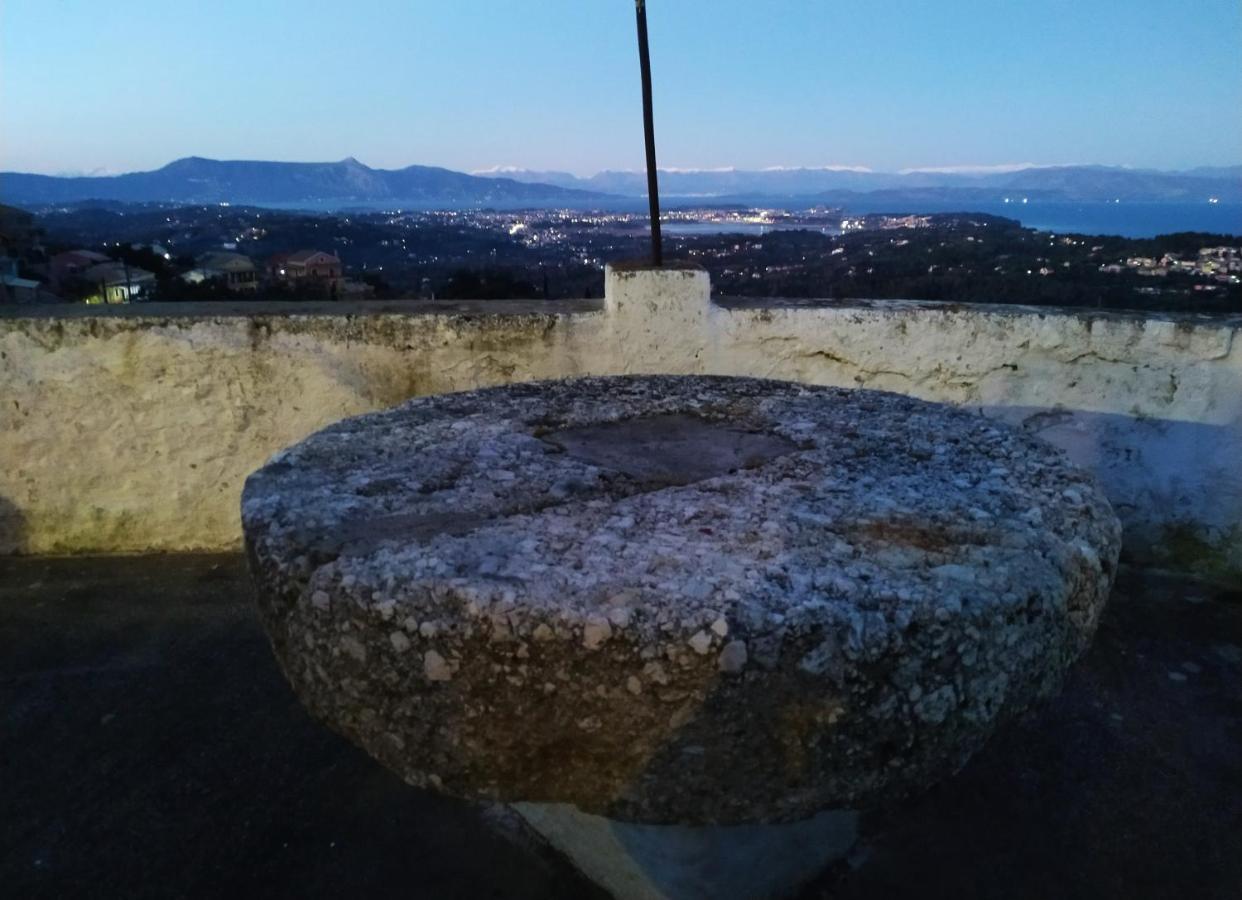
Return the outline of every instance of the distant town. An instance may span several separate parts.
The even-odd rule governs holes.
[[[216,204],[181,206],[103,201],[27,211],[0,206],[0,282],[3,302],[105,304],[207,300],[282,299],[286,300],[555,298],[601,296],[605,263],[642,257],[647,251],[647,218],[636,212],[555,210],[382,211],[324,214]],[[983,214],[853,215],[838,206],[792,210],[743,207],[709,207],[670,211],[663,222],[670,255],[701,264],[712,274],[714,291],[724,296],[863,297],[1242,313],[1242,249],[1237,238],[1192,232],[1140,239],[1047,233],[1023,227],[1014,220]]]

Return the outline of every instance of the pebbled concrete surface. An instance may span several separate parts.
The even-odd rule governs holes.
[[[474,808],[407,787],[355,748],[309,720],[281,678],[255,616],[240,555],[0,561],[0,884],[6,897],[369,897],[374,898],[599,897],[599,893],[556,860],[534,855],[496,835]],[[1242,596],[1154,573],[1123,570],[1091,651],[1072,671],[1065,693],[1000,732],[959,775],[912,802],[863,817],[863,843],[849,865],[824,874],[801,898],[1091,898],[1234,900],[1242,891]]]
[[[1112,581],[1120,543],[1120,524],[1092,477],[1045,443],[961,410],[897,395],[740,378],[630,376],[542,382],[418,399],[391,410],[345,420],[276,455],[245,483],[241,512],[262,617],[283,671],[312,714],[416,785],[479,801],[563,803],[623,822],[694,825],[798,822],[826,809],[861,809],[921,790],[958,770],[999,724],[1059,689],[1065,670],[1089,644]]]

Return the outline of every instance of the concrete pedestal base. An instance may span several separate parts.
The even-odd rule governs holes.
[[[830,810],[799,822],[785,824],[694,827],[624,823],[581,812],[573,805],[520,803],[512,805],[525,821],[587,876],[621,900],[745,900],[787,896],[849,852],[857,837],[858,813],[848,810]]]

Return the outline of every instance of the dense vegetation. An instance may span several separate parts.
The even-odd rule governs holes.
[[[1218,235],[1184,233],[1145,239],[1100,236],[1054,235],[1027,229],[1010,220],[981,216],[936,216],[930,227],[858,231],[835,237],[805,232],[785,232],[733,241],[724,247],[719,239],[693,242],[684,249],[712,272],[715,290],[722,295],[754,296],[892,298],[1125,309],[1242,312],[1242,286],[1221,284],[1179,272],[1157,277],[1140,275],[1133,268],[1118,272],[1102,271],[1102,267],[1136,257],[1158,258],[1171,253],[1195,259],[1200,249],[1238,241]]]

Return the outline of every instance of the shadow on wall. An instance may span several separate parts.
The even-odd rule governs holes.
[[[0,496],[0,555],[15,555],[25,553],[27,546],[27,524],[25,515],[7,498]]]
[[[468,390],[539,379],[538,369],[547,368],[542,377],[573,377],[584,373],[574,364],[543,366],[544,361],[559,359],[558,341],[564,329],[554,315],[535,306],[522,312],[537,313],[501,323],[486,324],[456,316],[439,326],[441,337],[436,337],[428,346],[426,329],[415,329],[413,335],[401,335],[400,324],[390,326],[378,321],[364,326],[371,329],[353,339],[369,345],[374,352],[332,354],[320,359],[322,372],[367,407],[367,411],[387,409],[417,397]],[[484,306],[495,303],[503,313],[502,301],[483,301]]]
[[[334,356],[323,363],[323,370],[333,383],[341,387],[368,411],[387,409],[401,404],[415,397],[433,393],[429,388],[436,381],[433,373],[419,354],[409,352],[403,360],[409,360],[405,366],[389,368],[374,363],[370,364],[344,356]]]
[[[980,408],[984,415],[1020,428],[1066,451],[1075,463],[1095,473],[1124,526],[1123,554],[1129,558],[1190,571],[1206,578],[1242,582],[1242,431],[1242,425],[1223,425],[1056,408],[993,406]]]

